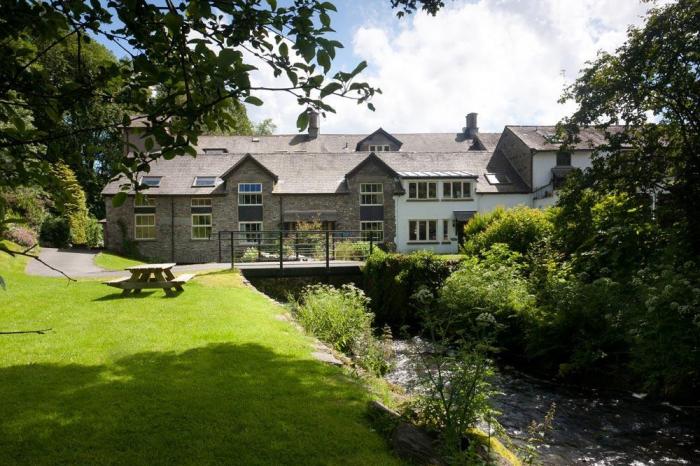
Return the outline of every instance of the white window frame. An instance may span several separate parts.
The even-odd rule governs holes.
[[[193,197],[192,199],[191,197],[191,207],[212,207],[212,199],[210,198]]]
[[[157,232],[156,213],[135,213],[134,216],[134,239],[138,241],[142,241],[157,240]],[[153,217],[153,225],[138,225],[138,218]],[[140,236],[139,232],[146,228],[150,229],[152,226],[153,230],[153,236]]]
[[[155,188],[160,187],[161,182],[162,180],[162,176],[153,176],[150,175],[146,176],[142,176],[139,181],[139,184],[147,186],[151,188]],[[151,179],[157,181],[157,183],[155,184],[148,184],[143,181],[146,179]]]
[[[213,218],[211,213],[191,213],[191,240],[210,240],[212,235],[213,227]],[[195,226],[194,217],[208,217],[209,221],[208,225],[200,224]],[[208,228],[208,234],[201,236],[195,235],[195,231],[201,230],[202,229],[206,232]]]
[[[195,176],[192,186],[193,187],[197,187],[201,188],[208,187],[215,187],[217,178],[216,176]],[[211,184],[198,184],[198,180],[200,180],[201,179],[212,179],[212,180]]]
[[[409,239],[409,243],[433,243],[438,242],[438,219],[408,219]],[[420,239],[420,226],[421,222],[425,224],[425,239]],[[430,224],[432,221],[435,225],[434,231],[435,233],[435,237],[431,239],[430,236]],[[415,239],[411,239],[412,232],[411,225],[414,221],[416,224],[416,232]]]
[[[370,236],[368,233],[372,232],[372,241],[377,242],[383,242],[384,238],[384,221],[361,221],[360,223],[361,239],[364,241],[369,241]],[[380,228],[369,229],[365,229],[365,226],[369,226],[371,225],[380,226]]]
[[[470,181],[458,180],[452,180],[450,181],[443,181],[443,188],[442,193],[443,199],[460,200],[468,199],[472,199],[472,184]],[[456,184],[460,184],[461,197],[454,197],[454,188]],[[446,184],[450,186],[450,196],[445,195],[445,188]],[[465,191],[465,187],[467,188]]]
[[[372,152],[383,152],[390,151],[391,149],[390,145],[386,144],[370,144],[369,147],[369,151]]]
[[[262,196],[263,183],[254,182],[250,183],[238,183],[238,206],[263,206],[263,194]],[[251,196],[254,195],[259,195],[260,203],[247,203],[241,202],[243,196]],[[261,189],[258,191],[248,191],[242,192],[240,187],[245,185],[258,185]]]
[[[258,239],[263,237],[261,233],[263,230],[263,221],[245,221],[243,222],[239,222],[239,232],[245,233],[245,238],[240,242],[243,244],[256,244]],[[242,228],[247,225],[259,225],[259,230],[255,231],[246,231]]]
[[[422,180],[418,181],[408,181],[408,200],[439,200],[438,185],[438,181],[429,181]],[[421,184],[425,184],[425,191],[426,197],[419,197],[419,187]],[[435,188],[435,196],[431,197],[429,196],[431,183]],[[415,185],[415,196],[411,197],[411,185]]]
[[[383,192],[384,188],[383,183],[360,183],[360,206],[384,206],[384,194]],[[378,198],[374,199],[380,202],[375,202],[365,203],[364,196],[368,196],[373,200],[375,195]],[[371,190],[376,187],[380,188],[377,191]]]

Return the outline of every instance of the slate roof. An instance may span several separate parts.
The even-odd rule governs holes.
[[[315,194],[348,192],[344,177],[368,157],[369,153],[352,151],[331,153],[259,153],[249,155],[279,178],[272,193],[283,194]],[[488,151],[450,152],[402,152],[382,152],[374,154],[396,172],[420,172],[429,170],[435,172],[464,172],[477,177],[476,193],[525,193],[529,190],[502,154]],[[247,154],[228,153],[217,155],[180,156],[170,160],[160,159],[152,164],[149,176],[162,176],[160,187],[147,189],[150,195],[210,195],[223,194],[223,186],[198,188],[192,186],[195,176],[222,176]],[[485,178],[485,173],[502,173],[508,176],[513,183],[497,185],[489,184]],[[115,181],[104,187],[103,194],[117,194],[121,181]]]
[[[255,136],[201,136],[196,147],[198,153],[203,153],[206,148],[220,148],[225,149],[230,153],[251,153],[298,152],[317,153],[321,152],[336,153],[346,153],[355,152],[358,143],[367,138],[368,134],[320,134],[315,138],[311,138],[306,134]],[[468,138],[462,133],[408,133],[400,134],[392,133],[392,136],[401,141],[401,152],[460,152],[470,150],[474,144],[474,140]],[[487,150],[493,150],[501,133],[480,133],[479,137],[485,144]]]
[[[553,140],[549,137],[556,134],[556,126],[529,126],[507,125],[505,130],[509,130],[514,134],[532,150],[541,151],[551,151],[559,149],[560,143]],[[577,137],[581,140],[574,145],[574,150],[591,150],[605,142],[605,134],[603,130],[591,127],[581,128]],[[621,131],[622,126],[613,126],[608,129],[609,132]]]

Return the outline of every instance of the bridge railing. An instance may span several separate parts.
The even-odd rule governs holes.
[[[270,230],[268,231],[222,231],[218,233],[219,262],[230,261],[233,268],[236,263],[269,262],[278,263],[281,269],[285,263],[309,261],[325,262],[327,269],[333,261],[365,261],[374,249],[383,242],[379,240],[379,232],[352,230]]]

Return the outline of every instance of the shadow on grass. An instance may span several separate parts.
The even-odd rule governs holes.
[[[104,366],[35,364],[0,368],[0,463],[11,464],[378,464],[393,463],[379,437],[371,432],[362,419],[364,400],[361,389],[349,383],[335,370],[315,362],[281,356],[260,345],[214,344],[180,353],[168,352],[146,352],[123,358]]]
[[[157,291],[155,290],[151,291],[142,291],[138,294],[132,293],[125,295],[121,292],[112,293],[93,300],[94,301],[107,301],[123,299],[145,298],[154,294]]]

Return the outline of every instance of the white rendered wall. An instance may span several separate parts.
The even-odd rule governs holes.
[[[552,176],[551,170],[556,166],[556,152],[538,152],[533,155],[533,190],[547,185],[551,182]],[[571,166],[582,169],[591,167],[591,151],[573,152],[571,159]]]

